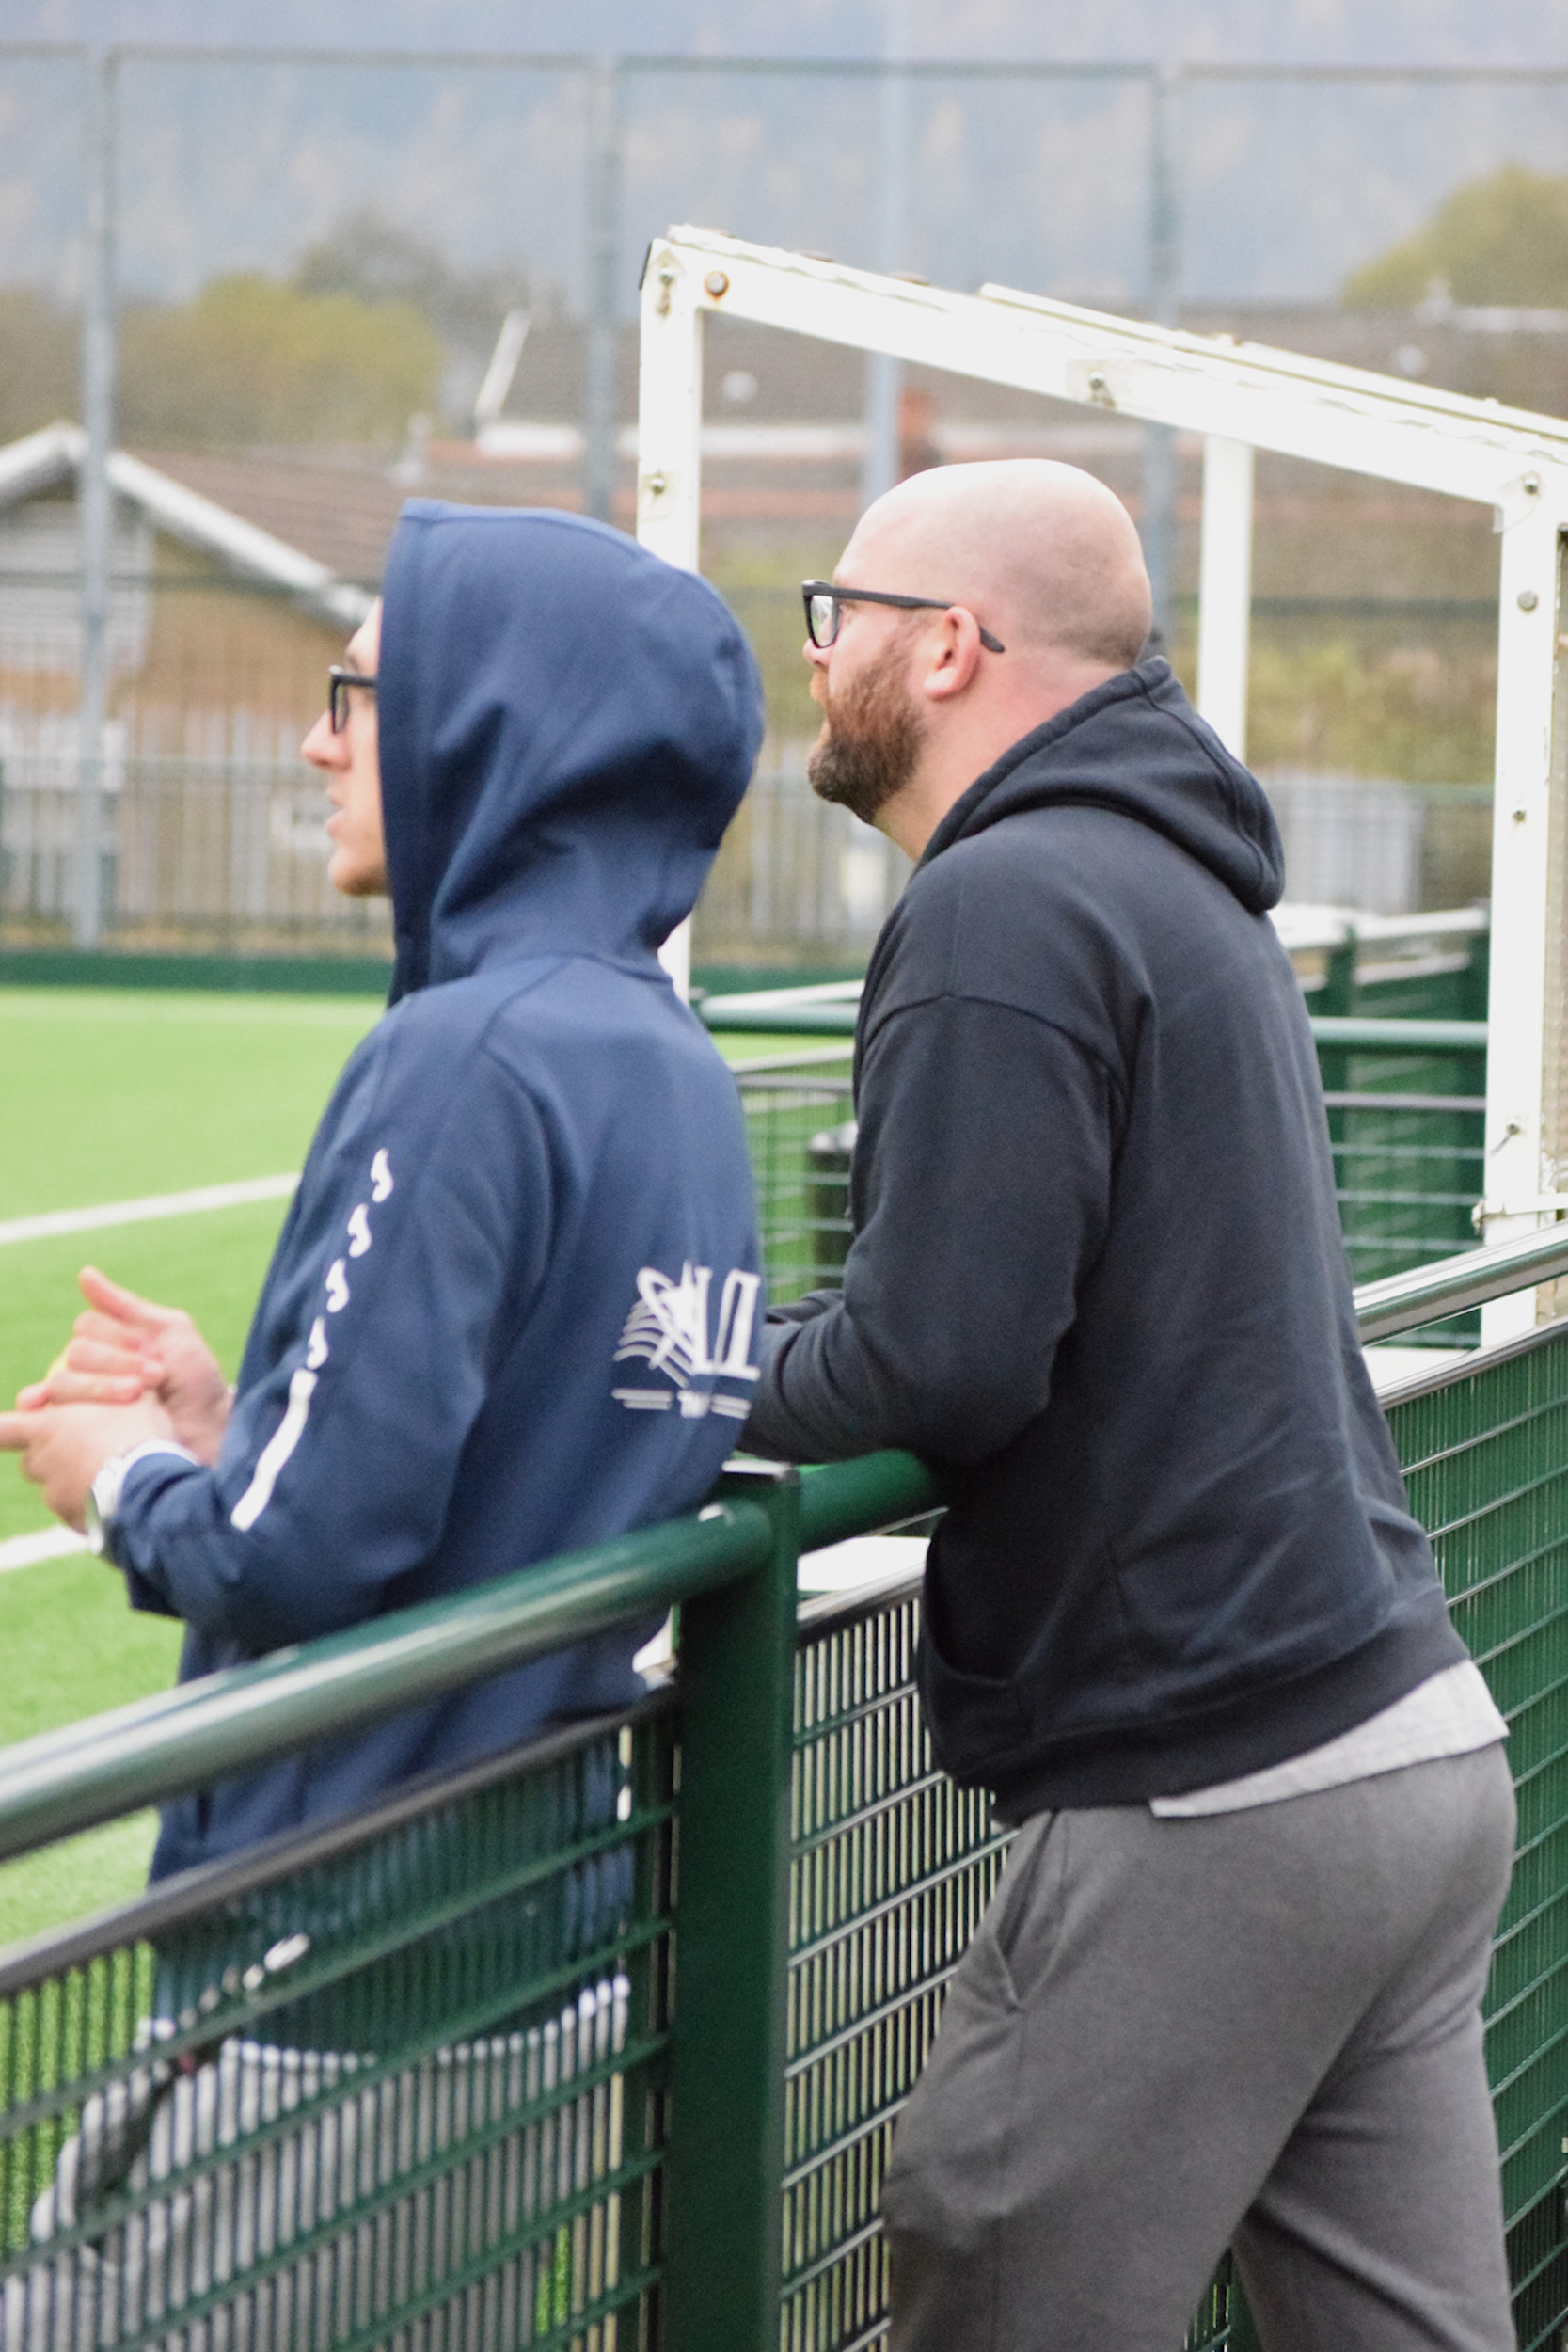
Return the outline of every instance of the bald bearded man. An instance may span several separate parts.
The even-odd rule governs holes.
[[[1513,1802],[1500,1718],[1454,1632],[1358,1348],[1315,1054],[1298,982],[1266,916],[1284,882],[1279,838],[1263,792],[1196,714],[1164,660],[1140,661],[1150,601],[1135,531],[1114,496],[1075,469],[1024,462],[924,472],[868,510],[832,583],[807,583],[808,655],[825,721],[810,764],[816,790],[884,830],[918,865],[871,958],[857,1034],[853,1228],[843,1284],[770,1318],[747,1445],[802,1461],[903,1444],[945,1467],[952,1502],[927,1563],[919,1683],[939,1761],[1019,1831],[993,1903],[951,1984],[935,2052],[900,2119],[884,2190],[895,2352],[1173,2352],[1223,2249],[1232,2244],[1265,2352],[1506,2352],[1513,2341],[1479,2002],[1512,1854]]]

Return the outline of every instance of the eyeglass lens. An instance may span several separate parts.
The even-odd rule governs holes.
[[[838,630],[841,609],[837,598],[830,595],[818,593],[810,596],[808,611],[809,633],[813,643],[818,649],[825,649],[833,644]]]
[[[346,724],[350,707],[349,693],[352,688],[372,692],[377,689],[377,677],[346,669],[340,665],[331,665],[328,670],[329,687],[328,713],[331,731],[335,734],[341,733]]]

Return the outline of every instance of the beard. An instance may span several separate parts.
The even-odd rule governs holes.
[[[923,715],[903,683],[902,674],[907,657],[896,644],[854,683],[825,701],[823,726],[808,756],[805,770],[813,789],[823,801],[845,807],[868,825],[887,802],[910,782],[919,762],[927,732]]]

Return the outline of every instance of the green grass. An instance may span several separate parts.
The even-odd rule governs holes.
[[[119,1574],[84,1551],[7,1574],[3,1598],[8,1656],[26,1655],[30,1668],[24,1677],[8,1673],[0,1698],[0,1744],[8,1744],[75,1719],[83,1691],[90,1691],[95,1708],[112,1708],[166,1686],[175,1672],[182,1628],[174,1620],[127,1609]],[[69,1644],[59,1639],[61,1626],[70,1628]]]
[[[852,1051],[853,1038],[780,1033],[721,1034],[713,1040],[727,1061],[734,1064],[777,1055],[820,1051],[827,1048],[840,1048],[847,1060]]]
[[[182,1629],[173,1621],[128,1610],[119,1578],[91,1555],[78,1554],[8,1573],[0,1582],[0,1622],[8,1661],[24,1661],[24,1672],[8,1669],[0,1689],[0,1746],[165,1688],[175,1678]],[[156,1829],[156,1815],[143,1812],[0,1867],[0,1947],[22,1939],[81,1911],[130,1897],[144,1882]]]
[[[8,1107],[0,1134],[0,1219],[287,1171],[298,1166],[327,1094],[351,1048],[377,1016],[380,1008],[364,1000],[140,991],[0,989],[0,1099]],[[9,1286],[0,1271],[0,1302]]]

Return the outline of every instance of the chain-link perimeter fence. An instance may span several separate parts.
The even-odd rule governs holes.
[[[572,504],[629,522],[635,406],[634,279],[647,237],[683,217],[962,287],[987,279],[1246,332],[1338,358],[1556,409],[1568,329],[1549,310],[1420,300],[1419,312],[1336,310],[1336,289],[1460,183],[1512,166],[1557,169],[1568,85],[1559,71],[1151,67],[1117,61],[741,59],[126,47],[95,55],[48,43],[0,48],[0,702],[28,724],[75,716],[83,807],[71,873],[59,803],[40,851],[13,756],[10,874],[0,915],[11,946],[119,932],[122,946],[258,941],[254,854],[222,909],[117,897],[116,758],[154,733],[270,737],[298,741],[343,630],[321,581],[373,586],[399,501],[411,490],[483,502]],[[1101,472],[1139,513],[1172,650],[1188,662],[1196,571],[1196,452],[1124,423],[934,371],[907,374],[903,407],[862,355],[718,323],[709,336],[704,560],[759,643],[780,745],[811,727],[793,584],[832,566],[866,496],[908,466],[1010,453],[1056,454]],[[1490,765],[1496,555],[1485,515],[1271,460],[1259,472],[1252,755],[1264,770],[1450,788],[1473,786]],[[872,845],[812,816],[784,753],[703,916],[712,957],[834,962],[857,956],[892,881]],[[1302,818],[1294,895],[1452,905],[1484,883],[1484,821],[1419,802],[1360,807],[1332,840]],[[118,440],[166,484],[151,507],[123,481],[76,526],[73,467],[98,481]],[[62,473],[5,469],[17,436],[75,414],[87,439]],[[337,928],[274,859],[266,917],[279,942]],[[257,550],[257,531],[321,575],[313,588]],[[245,834],[248,818],[221,814],[203,830]]]

